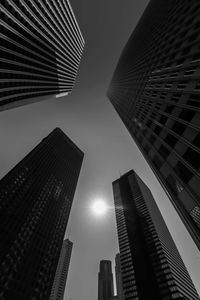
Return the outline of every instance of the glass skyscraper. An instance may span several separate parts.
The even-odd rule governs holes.
[[[174,299],[183,300],[197,300],[199,297],[176,247],[152,195],[148,188],[133,170],[131,170],[113,182],[113,188],[117,227],[120,252],[120,259],[124,297],[125,300],[147,300],[151,299],[158,300],[170,300]]]
[[[1,79],[0,92],[0,110],[11,108],[17,106],[47,99],[52,95],[58,97],[66,95],[72,91],[84,47],[84,40],[78,25],[70,4],[68,0],[34,0],[30,1],[26,0],[2,0],[1,5],[0,52],[0,59],[1,63],[0,72]]]
[[[1,234],[0,241],[0,280],[1,284],[0,295],[0,300],[49,300],[51,290],[54,278],[66,228],[77,183],[83,159],[83,152],[63,133],[61,129],[56,128],[45,138],[20,162],[0,181],[0,230]]]
[[[68,274],[71,257],[72,250],[73,244],[69,239],[65,239],[63,242],[63,243],[59,259],[53,284],[50,297],[50,300],[62,300],[64,299],[64,295],[67,278]]]
[[[98,275],[98,300],[109,300],[113,297],[114,297],[113,275],[112,272],[112,265],[110,260],[101,260],[100,263],[100,269]]]
[[[120,258],[120,254],[118,253],[117,252],[115,259],[115,272],[116,282],[117,296],[118,300],[124,300],[123,290],[122,279],[122,274]]]
[[[200,33],[200,2],[196,0],[187,1],[171,0],[150,0],[149,4],[123,50],[109,87],[108,94],[111,102],[137,145],[170,198],[174,206],[198,247],[200,250],[200,116]]]

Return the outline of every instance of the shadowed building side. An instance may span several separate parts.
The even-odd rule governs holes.
[[[197,246],[200,250],[200,144],[200,112],[199,108],[200,96],[200,51],[199,47],[200,37],[199,33],[200,27],[200,4],[198,0],[185,1],[171,0],[151,0],[138,24],[129,39],[121,55],[108,90],[108,97],[134,140],[162,185]]]
[[[0,280],[1,282],[0,299],[5,300],[15,299],[16,300],[49,300],[51,290],[56,270],[66,228],[81,167],[84,154],[58,127],[45,138],[20,162],[0,181],[0,229],[1,233],[0,240]]]
[[[34,0],[30,1],[20,0],[16,1],[4,0],[1,5],[0,54],[1,67],[0,70],[1,81],[0,90],[0,111],[6,109],[46,99],[51,95],[58,97],[66,95],[72,91],[84,47],[84,40],[68,0],[64,1],[38,1]]]
[[[124,300],[137,300],[135,299],[146,300],[153,299],[158,300],[183,299],[192,300],[199,300],[199,297],[177,249],[151,193],[148,188],[137,175],[134,171],[130,171],[113,182],[113,188],[115,207],[117,226],[120,254],[120,261],[121,265]]]
[[[53,284],[50,297],[50,300],[63,300],[65,289],[67,279],[69,268],[71,257],[72,250],[73,244],[69,239],[67,239],[63,241],[63,243],[59,259]]]
[[[114,297],[114,290],[113,281],[112,266],[111,261],[107,260],[101,260],[100,263],[100,269],[98,275],[98,300],[110,300],[110,298]]]
[[[122,273],[120,259],[120,254],[118,254],[120,253],[116,254],[115,261],[115,271],[116,281],[117,295],[117,299],[120,300],[124,300],[123,288],[122,281]]]

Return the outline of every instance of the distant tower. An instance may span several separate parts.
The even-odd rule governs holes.
[[[125,300],[134,300],[138,299],[143,300],[147,300],[152,299],[156,300],[175,299],[200,300],[189,275],[169,232],[152,195],[148,188],[137,175],[134,171],[130,171],[113,182],[113,187],[117,226],[120,251],[120,258],[122,273],[123,288]]]
[[[67,94],[71,92],[75,81],[83,50],[85,43],[73,12],[70,4],[68,0],[56,0],[50,1],[42,0],[38,1],[34,0],[29,1],[19,0],[17,1],[5,0],[1,2],[1,17],[0,42],[1,46],[0,53],[1,66],[0,71],[1,78],[0,95],[0,110],[8,109],[13,107],[47,99],[52,95],[56,98]]]
[[[100,270],[98,274],[98,300],[108,300],[112,297],[114,296],[113,278],[112,269],[112,265],[110,260],[101,260],[100,263]]]
[[[65,289],[67,278],[71,256],[72,249],[73,243],[68,239],[67,239],[63,241],[63,245],[61,251],[60,256],[57,267],[53,285],[52,288],[50,299],[51,300],[63,300]]]
[[[65,232],[79,175],[83,158],[83,153],[58,127],[45,138],[20,162],[0,181],[0,230],[1,234],[0,241],[0,280],[1,284],[0,295],[0,300],[49,300],[51,290],[57,266]]]
[[[134,140],[170,198],[171,202],[200,250],[200,48],[196,45],[200,45],[200,0],[185,1],[167,0],[151,0],[123,50],[109,87],[108,95],[111,102]]]
[[[118,300],[124,300],[123,288],[122,281],[122,275],[120,259],[120,254],[118,253],[115,258],[115,272],[116,280],[117,296]]]

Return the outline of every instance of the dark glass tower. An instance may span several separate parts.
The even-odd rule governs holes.
[[[53,284],[50,297],[50,300],[62,300],[64,299],[64,295],[67,278],[68,274],[71,257],[72,250],[73,244],[69,239],[65,239],[63,242],[63,243],[59,259]]]
[[[200,40],[200,2],[196,0],[187,1],[171,0],[151,0],[138,24],[129,39],[122,53],[112,79],[108,93],[110,100],[144,156],[168,194],[173,204],[200,250],[200,132],[200,50],[199,46]]]
[[[72,203],[78,179],[83,158],[83,152],[58,128],[56,128],[0,181],[0,230],[1,234],[0,241],[0,280],[1,284],[0,295],[0,300],[49,300],[51,290],[67,224]]]
[[[0,110],[2,110],[29,103],[49,98],[49,94],[58,97],[65,95],[71,92],[73,87],[84,47],[84,40],[68,0],[51,0],[47,1],[43,0],[38,1],[36,0],[18,0],[14,1],[10,0],[3,0],[1,3],[0,54],[1,65],[0,70],[1,81],[0,90]]]
[[[101,260],[100,263],[100,270],[98,274],[98,300],[108,300],[112,297],[114,296],[113,277],[112,270],[112,266],[111,261],[107,260]]]
[[[194,300],[199,298],[189,275],[169,232],[152,195],[149,189],[133,171],[129,171],[117,180],[113,182],[113,187],[116,217],[120,252],[120,257],[124,295],[125,300],[147,300],[151,299],[158,300],[169,300],[173,299],[186,300]]]
[[[124,298],[123,291],[122,278],[122,274],[120,258],[120,254],[118,252],[115,258],[115,271],[116,281],[117,295],[117,299],[119,300],[123,300]]]

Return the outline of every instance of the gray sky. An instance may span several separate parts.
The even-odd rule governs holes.
[[[0,120],[0,136],[1,140],[0,157],[0,177],[4,175],[53,129],[58,126],[85,152],[84,161],[70,217],[67,234],[74,244],[67,286],[64,300],[97,300],[97,289],[99,260],[104,259],[111,259],[114,263],[114,257],[118,250],[118,245],[114,212],[111,208],[103,219],[94,217],[89,208],[91,202],[97,198],[103,198],[111,207],[113,203],[111,183],[125,172],[133,168],[151,189],[171,232],[177,243],[178,248],[200,294],[200,287],[199,277],[200,270],[200,255],[170,203],[121,121],[106,97],[106,92],[121,51],[148,2],[147,0],[71,0],[71,4],[85,40],[86,44],[75,87],[71,95],[57,100],[49,100],[2,112]]]

